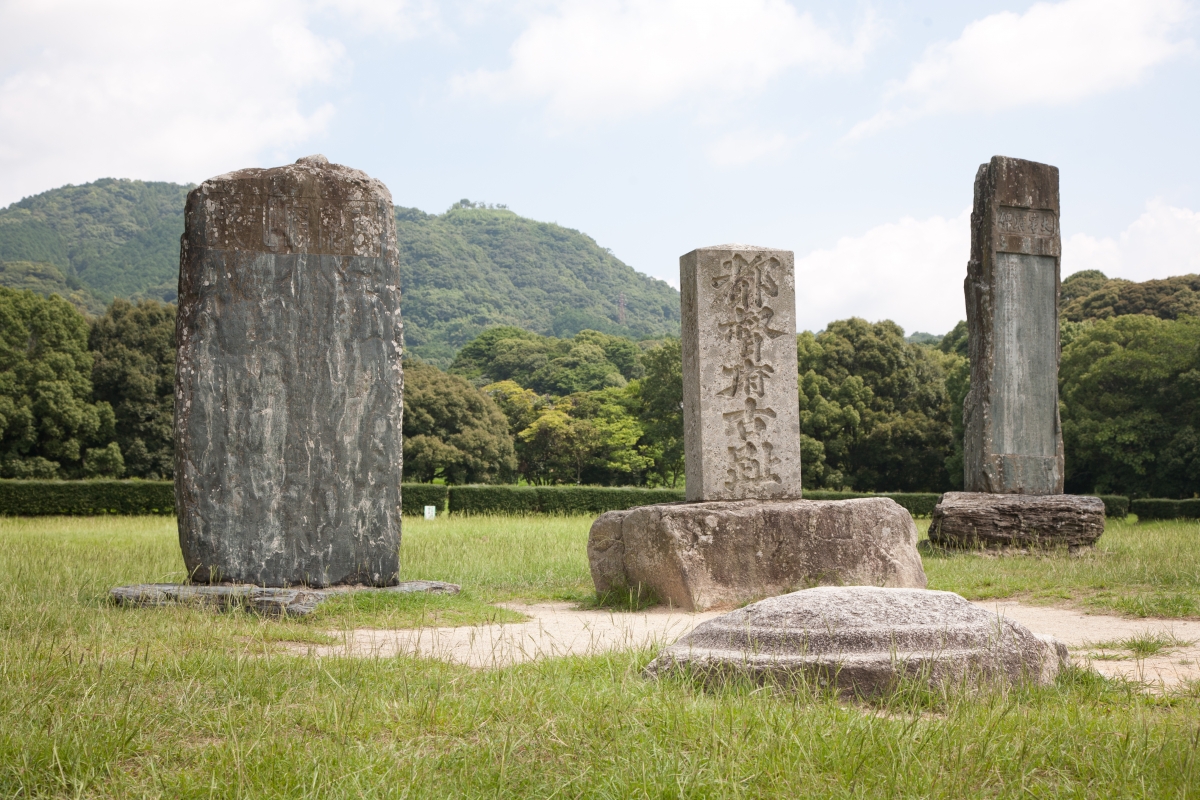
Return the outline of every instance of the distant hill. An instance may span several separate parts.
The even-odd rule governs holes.
[[[508,210],[462,201],[440,216],[398,206],[396,213],[401,252],[406,338],[410,352],[446,368],[460,347],[487,327],[512,324],[538,333],[568,337],[585,328],[642,339],[679,334],[679,294],[667,284],[635,271],[581,232],[524,218]],[[105,178],[87,185],[62,187],[22,200],[0,211],[0,285],[62,295],[88,313],[97,314],[115,297],[175,300],[184,201],[192,186]]]

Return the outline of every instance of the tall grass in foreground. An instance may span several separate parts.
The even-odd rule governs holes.
[[[1200,797],[1200,701],[1195,690],[1159,697],[1082,672],[1069,671],[1054,686],[975,696],[897,696],[876,704],[842,703],[819,692],[790,695],[739,683],[705,691],[682,679],[647,681],[639,673],[653,653],[637,652],[553,660],[481,672],[418,659],[313,659],[282,654],[277,642],[321,634],[313,625],[177,608],[125,610],[103,602],[109,585],[183,577],[172,523],[166,519],[0,520],[0,795],[19,797],[877,797]],[[572,596],[588,589],[584,543],[589,519],[406,521],[403,575],[464,581],[480,598]],[[996,559],[954,556],[926,561],[934,581],[981,581],[988,569],[1030,570],[1027,585],[1050,579],[1069,557]],[[1147,584],[1185,591],[1179,565],[1148,563],[1154,551],[1129,540],[1151,526],[1111,527],[1110,559],[1148,560],[1137,570]],[[1085,584],[1098,571],[1058,573]]]

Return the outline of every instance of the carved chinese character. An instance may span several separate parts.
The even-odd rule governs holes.
[[[780,460],[772,455],[772,445],[765,442],[757,445],[751,441],[740,447],[728,447],[731,463],[727,471],[726,488],[732,490],[739,484],[781,483],[780,476],[774,471]]]
[[[722,267],[729,273],[713,277],[712,284],[715,289],[725,287],[726,296],[736,309],[761,309],[764,303],[763,294],[776,298],[779,289],[778,284],[771,274],[772,269],[778,270],[780,263],[776,257],[765,258],[762,254],[756,254],[750,262],[739,253],[734,255],[732,259],[722,262]]]
[[[772,328],[770,323],[775,313],[768,307],[764,307],[750,312],[741,308],[735,308],[735,320],[718,324],[718,330],[724,337],[727,342],[737,340],[740,344],[742,358],[749,358],[760,362],[762,358],[762,344],[769,339],[774,339],[783,335],[784,331]]]
[[[722,366],[724,374],[732,375],[733,380],[731,385],[725,389],[716,393],[720,396],[737,397],[740,392],[761,398],[765,395],[767,378],[774,373],[773,366],[765,363],[759,364],[747,357],[741,366]]]
[[[768,420],[776,419],[776,412],[770,408],[759,408],[757,402],[754,398],[748,397],[745,401],[745,409],[722,414],[726,424],[726,435],[736,433],[743,441],[766,430]]]

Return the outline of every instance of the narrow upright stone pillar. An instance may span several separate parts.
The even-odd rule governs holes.
[[[793,252],[741,245],[726,245],[697,249],[681,257],[683,400],[685,445],[686,497],[688,501],[800,498],[802,489],[797,373],[794,263]]]
[[[965,285],[971,366],[971,386],[964,408],[964,463],[965,491],[1010,494],[1061,494],[1063,490],[1064,454],[1058,407],[1058,374],[1059,352],[1058,301],[1060,277],[1059,176],[1057,167],[997,155],[979,168],[975,181],[972,220],[972,248]]]
[[[964,405],[964,492],[945,493],[933,511],[929,532],[930,542],[947,547],[1076,548],[1093,544],[1104,531],[1104,505],[1098,498],[1064,496],[1064,454],[1058,407],[1059,330],[1058,301],[1060,279],[1059,178],[1057,167],[997,155],[979,168],[975,181],[971,253],[965,285],[972,384]]]
[[[794,265],[792,252],[740,245],[700,248],[681,257],[683,396],[687,503],[656,505],[604,513],[592,524],[588,544],[589,564],[598,597],[648,595],[687,611],[734,607],[765,597],[819,584],[845,584],[924,588],[927,581],[917,549],[917,530],[909,512],[887,497],[842,501],[807,501],[802,498],[796,340]]]
[[[207,180],[188,195],[180,266],[175,409],[176,493],[180,543],[192,581],[250,583],[267,586],[354,584],[391,585],[398,579],[402,453],[402,387],[399,271],[391,194],[381,181],[314,155],[282,168],[242,170]]]

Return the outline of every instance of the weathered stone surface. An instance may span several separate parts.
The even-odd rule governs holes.
[[[651,676],[681,671],[711,682],[739,675],[787,686],[831,686],[845,696],[875,696],[892,690],[904,678],[952,688],[1022,683],[1049,684],[1067,661],[1066,646],[1057,641],[1037,636],[1022,625],[977,607],[956,594],[940,591],[852,586],[813,588],[767,599],[704,623],[665,650],[646,668]]]
[[[686,489],[687,501],[800,498],[801,494],[800,427],[796,376],[794,253],[744,245],[723,245],[695,250],[681,257],[682,343]]]
[[[312,613],[320,603],[329,598],[348,591],[366,591],[400,593],[458,594],[461,587],[456,584],[433,581],[408,581],[384,588],[336,587],[325,589],[297,588],[272,588],[243,584],[195,585],[183,584],[141,584],[110,589],[110,598],[119,605],[148,607],[182,604],[208,607],[224,611],[242,609],[272,616],[302,616]]]
[[[587,553],[597,594],[632,591],[654,594],[660,601],[688,611],[733,607],[753,600],[819,584],[854,584],[924,588],[926,579],[916,546],[917,532],[910,514],[889,498],[866,498],[843,501],[752,501],[654,505],[603,514],[592,524]]]
[[[365,174],[315,156],[275,169],[247,169],[210,179],[188,194],[180,267],[175,416],[176,490],[181,547],[192,581],[249,583],[265,586],[395,583],[398,570],[402,452],[402,390],[399,274],[392,202],[386,186]]]
[[[944,547],[1027,548],[1079,547],[1093,545],[1103,532],[1105,524],[1104,505],[1100,498],[1074,495],[1003,495],[983,493],[951,492],[943,495],[934,510],[929,531],[930,542]]]
[[[1058,407],[1058,374],[1059,352],[1058,299],[1060,277],[1059,182],[1057,167],[998,156],[980,167],[975,181],[971,255],[965,286],[972,382],[964,407],[964,470],[966,491],[1026,494],[1060,494],[1063,488],[1064,458]]]

